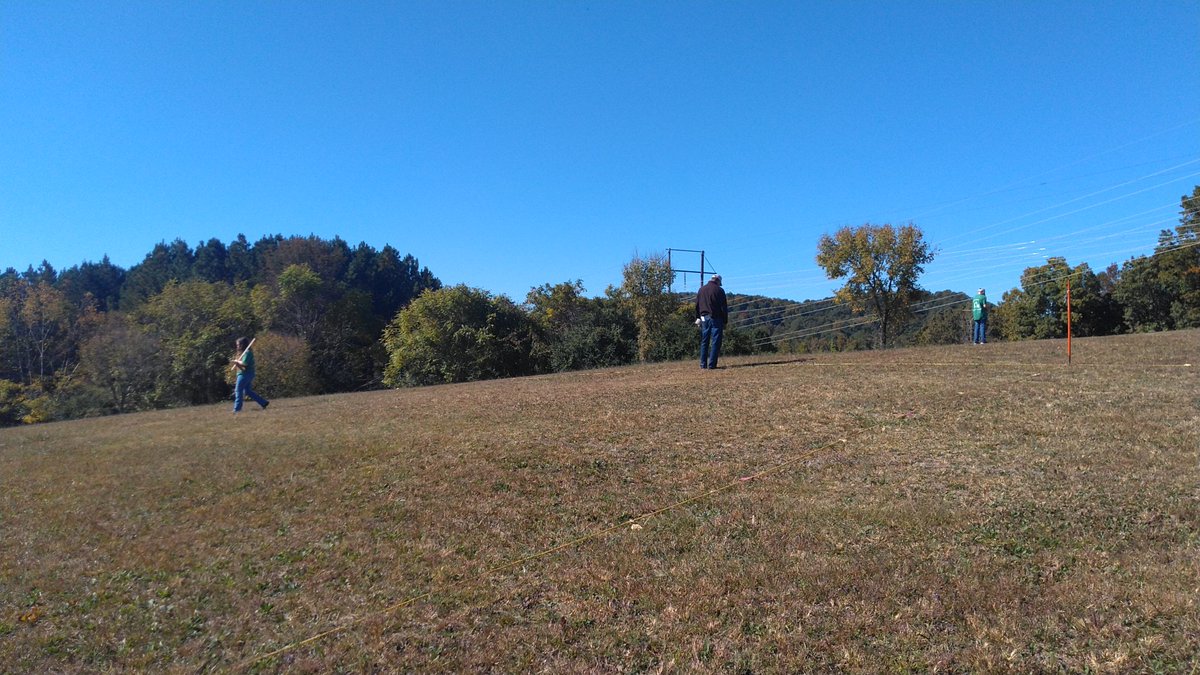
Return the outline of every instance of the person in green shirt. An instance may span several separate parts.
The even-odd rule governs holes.
[[[979,288],[977,294],[972,300],[972,312],[974,324],[973,333],[973,344],[986,344],[987,321],[988,315],[988,304],[984,288]]]
[[[244,337],[239,337],[236,342],[236,346],[239,356],[231,361],[232,367],[238,370],[235,387],[233,412],[238,413],[242,409],[244,397],[248,397],[256,402],[265,410],[270,402],[263,398],[250,388],[255,374],[255,361],[252,349],[252,341]]]

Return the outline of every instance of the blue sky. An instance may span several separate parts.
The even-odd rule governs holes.
[[[0,1],[0,269],[49,262],[59,269],[104,256],[130,268],[160,241],[313,234],[410,252],[447,284],[464,283],[521,300],[534,285],[580,279],[593,296],[616,282],[631,256],[703,248],[730,290],[802,300],[827,296],[834,287],[813,262],[819,235],[849,224],[914,222],[941,251],[920,282],[930,290],[987,288],[993,298],[1018,285],[1021,271],[1055,254],[1099,268],[1152,250],[1158,231],[1178,224],[1179,198],[1200,183],[1200,7],[1194,0],[1130,2],[112,2]]]

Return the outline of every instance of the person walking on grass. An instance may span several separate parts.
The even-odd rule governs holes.
[[[722,287],[722,280],[720,274],[714,274],[708,283],[703,285],[697,295],[695,304],[698,325],[701,329],[700,356],[700,369],[717,369],[724,328],[728,319],[728,311],[726,294]]]
[[[973,344],[986,344],[987,323],[988,315],[988,304],[984,288],[979,288],[977,294],[972,300],[973,330]]]
[[[238,370],[235,387],[233,412],[238,413],[242,409],[244,397],[248,397],[256,402],[265,410],[270,403],[252,390],[251,386],[255,375],[255,360],[252,348],[253,341],[241,336],[236,342],[238,357],[231,360],[232,367]]]

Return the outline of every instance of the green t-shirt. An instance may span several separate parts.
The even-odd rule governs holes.
[[[248,377],[253,377],[255,373],[255,361],[253,351],[248,349],[242,357],[242,362],[244,367],[241,371],[241,373]]]
[[[986,320],[988,311],[987,306],[987,300],[985,294],[977,294],[972,301],[972,305],[973,319],[977,321]]]

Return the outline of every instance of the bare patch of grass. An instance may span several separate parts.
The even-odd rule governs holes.
[[[224,405],[0,431],[0,669],[8,671],[207,670],[369,671],[716,672],[995,670],[1186,671],[1200,661],[1200,531],[1197,386],[1195,332],[1080,340],[1070,368],[1060,341],[763,359],[733,359],[713,373],[680,363],[422,389],[276,401],[269,411],[230,418]],[[265,659],[257,658],[333,629],[333,633]],[[610,527],[675,504],[632,527]]]

